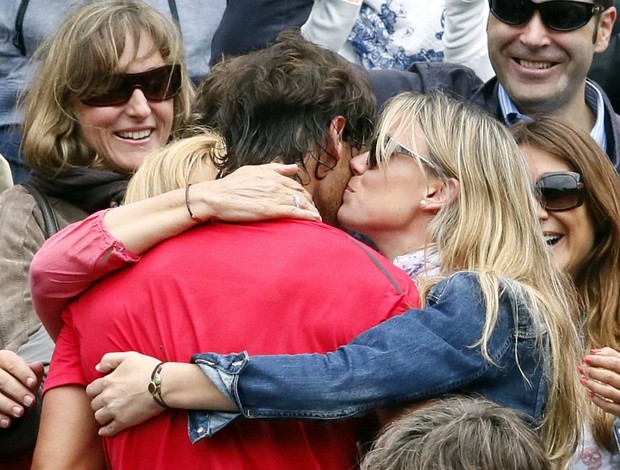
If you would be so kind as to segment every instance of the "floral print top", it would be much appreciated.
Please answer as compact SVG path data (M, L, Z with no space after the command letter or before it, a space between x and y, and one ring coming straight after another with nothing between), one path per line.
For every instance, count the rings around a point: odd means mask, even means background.
M445 0L424 1L420 0L365 0L349 38L351 45L359 56L362 65L370 69L389 69L406 70L415 62L443 62L444 56L442 40L445 20Z

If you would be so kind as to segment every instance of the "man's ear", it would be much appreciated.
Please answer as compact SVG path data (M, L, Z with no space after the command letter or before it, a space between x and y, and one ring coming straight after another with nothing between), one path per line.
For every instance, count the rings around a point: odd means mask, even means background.
M320 159L317 163L317 177L322 178L326 176L328 172L335 168L342 158L343 156L343 134L346 123L346 118L340 115L333 118L330 123L325 136L323 140L324 152L321 152Z
M616 8L612 6L601 13L596 36L594 39L594 44L595 46L594 51L597 53L602 53L607 49L611 36L614 24L617 19L617 12Z
M443 179L437 178L433 178L429 183L426 198L424 199L426 202L422 209L431 211L434 213L438 212L441 208L453 202L458 196L460 189L460 184L458 180L454 178Z

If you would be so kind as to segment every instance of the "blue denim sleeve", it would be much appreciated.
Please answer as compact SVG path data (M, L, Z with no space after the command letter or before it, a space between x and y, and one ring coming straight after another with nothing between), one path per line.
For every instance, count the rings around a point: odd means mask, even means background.
M538 360L516 364L515 354L517 311L514 297L502 295L498 320L487 347L493 363L485 359L476 343L481 338L485 319L485 308L476 273L458 273L438 284L429 295L426 309L410 310L363 333L347 345L327 354L274 355L246 357L205 354L195 355L194 360L217 364L227 376L228 392L246 418L288 418L337 419L361 413L371 409L422 400L457 391L484 389L492 386L500 376L509 393L517 395L532 381L522 378L519 371L522 367L530 380L534 377L533 370L541 377ZM540 403L512 406L539 417L542 411ZM526 349L535 357L533 339ZM225 367L226 361L236 361L239 367Z
M236 401L232 391L234 382L239 373L247 363L249 356L245 353L233 354L227 356L204 354L193 355L192 361L198 365L204 373L218 389L224 395L231 401ZM190 439L193 444L204 438L210 437L240 416L240 413L217 411L188 410L188 430Z

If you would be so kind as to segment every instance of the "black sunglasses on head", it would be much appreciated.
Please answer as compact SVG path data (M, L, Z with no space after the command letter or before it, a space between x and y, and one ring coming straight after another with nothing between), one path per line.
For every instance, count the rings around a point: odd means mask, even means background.
M180 92L181 84L181 69L179 64L167 65L143 72L139 73L133 73L115 74L113 81L116 85L105 93L85 98L81 100L86 105L98 107L119 105L128 102L136 88L140 89L147 99L153 101L163 101L168 100L174 97Z
M542 20L548 28L558 31L573 31L586 25L594 15L606 10L603 6L577 1L559 0L545 1L541 3L535 3L530 0L489 0L490 11L498 20L511 25L520 25L530 20L535 12L538 11Z
M581 174L574 172L563 171L561 172L551 172L542 174L537 180L535 184L536 191L541 205L545 210L558 212L573 209L582 205L585 197L585 186L581 181Z

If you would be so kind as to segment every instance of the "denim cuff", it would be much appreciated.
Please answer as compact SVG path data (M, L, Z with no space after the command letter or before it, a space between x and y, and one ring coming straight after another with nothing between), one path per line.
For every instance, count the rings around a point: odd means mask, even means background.
M206 376L210 379L220 392L241 409L237 394L235 390L238 376L248 362L248 356L247 352L237 354L223 355L211 353L195 354L191 362L197 364ZM188 432L191 442L195 443L201 439L210 437L240 416L241 412L206 411L200 410L188 410Z
M617 451L620 453L620 420L617 416L614 421L613 430L614 439L616 444Z

